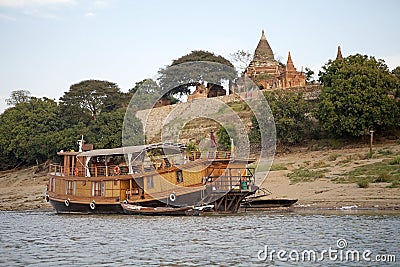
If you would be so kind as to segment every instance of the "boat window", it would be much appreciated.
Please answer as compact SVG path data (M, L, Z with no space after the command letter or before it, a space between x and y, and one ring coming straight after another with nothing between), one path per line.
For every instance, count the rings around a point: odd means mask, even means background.
M154 181L153 176L148 176L147 179L147 188L153 188L154 186Z
M66 194L69 195L75 195L76 193L76 181L72 181L68 180L66 182Z
M56 183L55 185L56 181L55 183L55 178L51 178L50 180L50 184L49 189L51 192L55 192L55 191Z
M92 182L92 196L105 196L105 182L103 181L101 182Z
M177 181L178 183L182 183L183 181L183 177L182 170L180 170L176 172L177 177Z
M105 196L105 183L103 180L101 183L101 196Z

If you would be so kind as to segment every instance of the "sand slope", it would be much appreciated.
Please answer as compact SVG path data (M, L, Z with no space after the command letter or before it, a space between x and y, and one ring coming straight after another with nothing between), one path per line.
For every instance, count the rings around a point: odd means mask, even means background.
M289 198L298 199L297 207L334 208L340 208L344 206L351 206L356 205L360 208L400 209L400 188L386 188L391 183L370 183L368 188L360 188L356 183L336 183L334 180L339 177L346 177L347 173L357 167L382 161L388 158L388 156L381 156L376 152L373 158L369 159L362 159L369 151L368 147L318 151L299 151L285 155L279 155L275 157L274 164L278 164L286 166L287 170L270 171L262 186L266 188L273 193L267 198ZM325 169L324 178L320 178L310 182L291 183L287 175L293 170L300 167L310 168L314 170ZM375 146L373 150L390 150L394 154L400 152L400 145L396 143ZM332 161L332 155L339 155L336 160ZM321 169L317 167L323 165Z

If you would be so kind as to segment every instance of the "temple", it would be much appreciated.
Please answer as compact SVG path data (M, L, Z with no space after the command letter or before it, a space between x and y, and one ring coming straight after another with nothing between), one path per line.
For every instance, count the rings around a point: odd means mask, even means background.
M339 45L338 48L336 59L337 60L343 59L342 52L341 53L341 48Z
M262 32L261 38L254 53L253 59L246 69L244 74L255 82L260 89L264 89L285 88L305 86L306 82L305 72L298 72L294 66L290 52L288 53L288 57L286 65L284 65L276 60L275 60L273 52L265 36L264 31Z
M202 84L197 84L195 90L192 94L188 95L188 101L191 101L198 98L207 98L221 96L226 95L226 90L220 85L211 83L207 83L207 87Z

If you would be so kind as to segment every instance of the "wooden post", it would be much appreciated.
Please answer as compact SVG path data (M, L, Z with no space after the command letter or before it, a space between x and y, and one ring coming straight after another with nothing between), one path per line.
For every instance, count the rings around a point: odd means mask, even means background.
M130 189L128 199L130 199L132 195L132 189L133 191L132 186L132 177L129 181L130 185Z
M372 154L373 139L373 135L374 131L372 130L370 130L370 154Z
M229 190L232 190L233 185L232 187L233 184L232 181L232 175L231 168L227 169L229 170Z

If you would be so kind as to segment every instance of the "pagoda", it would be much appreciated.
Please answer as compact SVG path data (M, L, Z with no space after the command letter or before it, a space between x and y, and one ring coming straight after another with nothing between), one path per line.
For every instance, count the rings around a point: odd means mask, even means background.
M265 36L264 30L262 30L261 38L254 53L253 59L246 69L244 74L255 82L260 89L266 89L283 88L303 86L305 85L305 76L304 71L298 72L294 66L291 56L289 52L286 66L276 60L275 60L273 52Z

